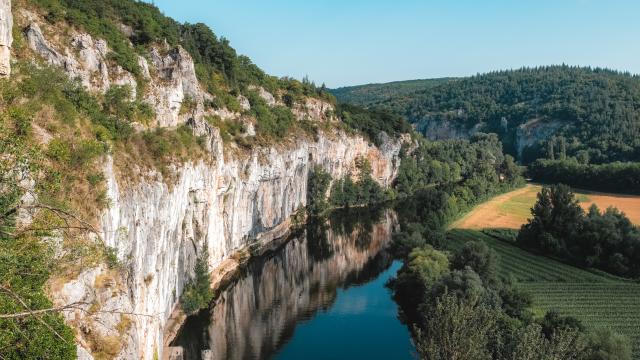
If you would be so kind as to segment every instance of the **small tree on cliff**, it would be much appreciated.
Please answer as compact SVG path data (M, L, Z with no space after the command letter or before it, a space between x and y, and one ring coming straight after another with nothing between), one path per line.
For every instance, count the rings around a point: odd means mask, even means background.
M307 206L310 216L317 216L323 213L328 208L328 204L326 200L326 193L331 181L331 175L329 174L319 166L316 166L309 175L308 183Z
M208 269L208 249L206 243L197 259L194 270L195 276L187 285L182 296L182 304L184 311L188 314L194 313L208 306L213 297L213 293L211 289L211 281Z

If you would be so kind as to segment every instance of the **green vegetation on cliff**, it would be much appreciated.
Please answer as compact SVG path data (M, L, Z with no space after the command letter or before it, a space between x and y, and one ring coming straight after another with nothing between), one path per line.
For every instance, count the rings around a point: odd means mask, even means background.
M238 55L227 39L217 37L207 25L200 23L196 24L180 23L162 14L156 6L143 1L123 0L85 1L79 0L18 0L18 6L33 2L46 13L46 18L50 23L64 22L84 30L96 37L105 39L111 48L110 58L134 75L140 75L141 71L137 55L145 55L145 50L151 45L158 45L165 42L172 46L180 45L186 49L194 60L197 76L209 92L226 100L219 104L228 105L234 101L223 95L228 91L236 95L251 85L262 86L276 96L280 92L289 99L298 99L302 96L311 96L333 101L333 96L321 88L308 81L299 81L288 78L281 79L268 75L257 66L246 56ZM122 24L126 26L123 31ZM221 87L227 90L221 91Z

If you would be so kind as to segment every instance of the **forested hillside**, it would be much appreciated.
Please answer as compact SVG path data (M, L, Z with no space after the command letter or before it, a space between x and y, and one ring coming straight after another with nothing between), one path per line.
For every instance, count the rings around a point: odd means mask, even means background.
M477 130L497 133L504 144L506 152L516 155L525 162L541 158L575 157L582 163L605 163L615 161L640 161L640 77L608 70L565 66L565 65L494 72L422 88L413 92L400 92L374 102L364 87L346 97L339 92L335 93L340 100L364 103L371 107L383 107L405 116L428 136L437 129L447 128L450 134L457 137Z
M438 78L434 79L425 79L401 81L377 84L371 84L343 87L329 90L340 102L353 104L362 106L366 106L379 103L399 96L406 95L442 84L456 79L452 78Z

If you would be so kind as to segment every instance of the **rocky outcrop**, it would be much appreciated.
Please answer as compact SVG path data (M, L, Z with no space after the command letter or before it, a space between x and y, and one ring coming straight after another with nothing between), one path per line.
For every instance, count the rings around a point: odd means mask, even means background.
M13 18L11 10L11 0L0 0L0 77L9 77L11 70L10 57L11 59L10 53L13 40L12 34L13 24Z
M161 54L161 49L154 48L150 54L151 62L157 77L151 84L149 93L145 96L145 100L154 106L156 113L156 125L162 127L175 126L185 121L185 117L180 117L183 102L187 99L194 102L196 108L190 113L185 115L189 117L200 117L204 112L203 105L204 95L200 88L195 72L193 60L187 51L179 46L173 49L164 49L165 55Z
M70 78L77 79L87 88L94 91L104 92L114 85L129 86L135 97L137 84L133 75L118 66L110 67L107 60L109 50L107 44L104 40L95 40L87 33L77 33L71 37L68 46L62 47L55 47L45 38L39 24L32 21L23 32L30 48L50 64L63 68Z
M442 140L447 139L468 138L481 131L485 124L483 123L479 123L469 129L463 125L454 121L442 120L425 120L419 121L420 125L418 131L422 132L428 140Z
M516 132L516 147L518 159L522 159L523 152L526 148L537 144L537 143L550 137L558 131L563 126L563 122L550 120L533 119L519 126Z
M188 123L196 133L205 137L210 153L206 159L173 165L174 178L169 182L156 172L145 173L141 180L129 181L114 168L112 159L107 159L105 169L110 205L101 218L102 238L106 245L114 249L120 264L114 269L103 265L84 270L79 277L52 289L55 304L87 303L85 311L65 313L67 322L77 329L79 358L91 358L90 351L100 339L114 339L119 347L111 346L118 358L134 358L153 359L155 355L162 356L164 327L192 273L196 260L206 246L209 252L209 268L215 274L225 262L235 255L265 245L287 233L293 215L307 203L307 180L314 166L320 166L336 179L355 173L358 158L366 158L371 165L373 177L383 186L390 186L396 175L399 160L400 142L381 134L382 146L377 147L361 136L348 135L337 130L322 131L314 138L283 139L282 143L267 147L257 147L239 154L225 147L217 129L209 126L203 117L215 111L205 109L204 102L212 97L199 86L192 57L181 47L170 48L162 45L151 50L147 59L139 57L140 74L147 82L141 97L153 107L156 114L155 122L135 128L174 127ZM116 65L110 64L108 44L87 34L70 30L68 36L59 36L55 41L45 38L39 24L43 23L35 14L28 17L24 34L31 49L49 63L60 67L90 90L102 93L114 85L129 85L136 91L136 78ZM308 99L302 104L296 104L294 112L298 119L318 122L338 121L331 115L332 105L317 99ZM261 88L254 88L269 106L279 105L274 96ZM245 118L225 109L219 109L214 113L240 121ZM241 97L244 108L251 105Z
M215 163L209 164L204 162L187 164L179 170L179 178L171 188L161 180L143 182L123 191L111 168L107 168L111 207L103 217L103 236L107 245L117 249L118 257L128 266L128 297L134 313L156 315L152 317L137 317L131 336L135 339L129 346L129 352L136 352L141 358L151 358L156 351L160 351L164 326L190 276L196 259L206 244L209 250L210 268L213 273L223 261L239 251L257 244L264 244L284 235L288 229L291 216L306 203L308 174L314 165L323 166L335 179L353 172L357 157L367 157L371 163L374 175L382 184L389 185L395 176L399 145L389 145L385 153L360 137L332 136L322 135L316 142L300 141L291 148L269 148L256 150L248 158L225 161L221 139L214 135L213 144Z

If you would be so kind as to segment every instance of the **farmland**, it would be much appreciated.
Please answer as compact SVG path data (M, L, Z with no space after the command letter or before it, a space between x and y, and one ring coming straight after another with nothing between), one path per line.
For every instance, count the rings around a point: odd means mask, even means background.
M448 231L447 244L452 251L469 241L484 241L499 254L499 275L517 281L518 286L531 293L533 300L533 312L539 316L551 309L558 309L562 314L574 316L583 322L589 328L607 327L625 335L632 341L634 352L634 359L640 359L640 307L637 302L640 297L640 284L612 276L601 272L580 269L549 258L530 253L506 242L487 235L479 231L464 229L457 229Z
M477 229L490 228L505 228L518 229L530 216L530 210L536 200L536 196L540 189L540 185L529 184L524 187L496 197L476 207L459 220L452 224L451 228ZM602 211L610 206L614 206L625 213L633 223L640 224L640 196L633 196L582 191L576 191L576 196L585 210L595 203Z

